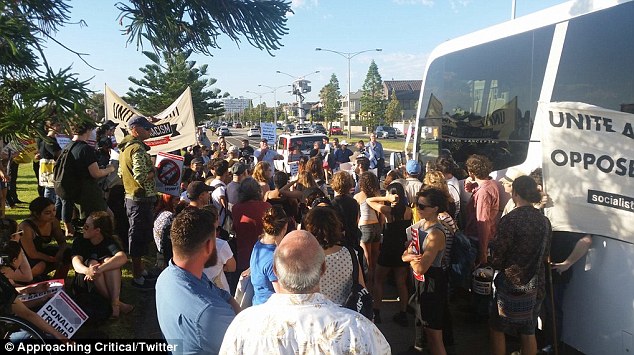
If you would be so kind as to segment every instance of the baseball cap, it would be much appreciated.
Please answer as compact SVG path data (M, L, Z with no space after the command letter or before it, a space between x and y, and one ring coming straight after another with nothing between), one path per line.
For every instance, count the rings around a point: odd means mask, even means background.
M210 191L210 192L214 190L214 187L205 184L204 182L200 181L193 181L188 185L187 190L187 196L190 200L194 200L198 198L202 193L206 191Z
M502 182L511 183L511 185L514 181L514 180L521 176L525 175L523 172L515 168L511 168L506 171L506 172L504 176L499 180Z
M128 121L128 126L129 128L133 128L133 126L140 126L145 129L149 130L155 127L155 125L148 121L145 117L141 116L137 116L135 117L134 117Z
M348 144L346 140L342 140L340 143L340 145L346 145L347 147Z
M421 170L421 164L416 160L408 160L406 164L406 169L407 173L411 175L415 175L420 174Z
M232 146L228 148L228 152L231 153L237 153L239 152L239 148L236 146Z
M247 165L244 164L240 162L237 162L233 164L231 168L231 171L233 175L240 175L244 173L247 169Z
M268 143L268 140L266 138L262 138L260 141L260 142L264 142Z
M101 125L105 127L108 129L112 129L118 126L118 124L111 120L107 120L106 122Z

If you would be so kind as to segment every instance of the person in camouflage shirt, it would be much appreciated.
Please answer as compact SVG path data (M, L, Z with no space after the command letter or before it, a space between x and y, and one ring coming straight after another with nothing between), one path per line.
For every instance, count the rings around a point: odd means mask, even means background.
M125 192L125 206L130 225L129 232L129 253L132 259L133 267L133 276L132 285L142 289L153 288L153 284L147 281L148 274L144 269L142 257L147 254L148 245L153 239L153 207L156 200L156 190L154 177L155 173L151 158L148 152L151 148L142 142L150 137L150 132L155 126L144 117L138 115L127 122L131 133L125 137L119 145L120 155L119 175L123 181Z

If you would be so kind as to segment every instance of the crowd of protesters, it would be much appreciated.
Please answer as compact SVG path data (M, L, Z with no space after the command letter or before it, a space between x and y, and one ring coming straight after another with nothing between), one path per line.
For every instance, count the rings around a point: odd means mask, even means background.
M431 354L445 354L453 342L449 301L468 294L474 320L489 319L493 352L505 353L504 333L520 335L522 354L537 353L536 318L544 310L558 313L557 326L561 335L561 299L555 308L542 306L546 285L545 266L553 236L549 222L539 211L542 197L539 170L529 177L510 170L499 182L491 178L492 167L488 157L473 154L461 169L446 152L425 166L415 159L386 172L383 148L373 133L368 143L357 142L352 151L345 140L323 138L307 155L293 148L287 160L299 162L296 176L274 169L274 160L284 158L263 139L255 150L245 138L239 147L230 145L223 137L212 143L203 132L191 146L183 149L184 163L179 194L171 195L156 192L154 162L145 143L155 125L144 117L135 117L127 122L127 135L118 145L112 137L116 124L110 121L97 128L96 148L86 144L96 125L88 123L73 127L73 137L68 149L74 158L81 194L74 202L56 195L51 177L38 176L42 194L28 205L32 214L19 225L8 223L5 228L11 232L1 246L12 252L13 264L1 272L18 286L44 278L54 270L54 278L64 278L72 265L82 286L92 288L111 304L111 317L132 312L134 306L120 301L121 267L132 258L132 286L142 290L156 289L156 305L160 327L166 339L182 339L185 353L237 353L258 347L277 352L341 352L364 348L369 353L389 353L389 346L375 325L384 321L381 313L385 283L391 278L399 298L399 310L390 318L400 326L416 330L412 351L423 351L425 341ZM476 251L473 270L488 265L499 271L494 284L502 291L493 295L469 294L468 286L451 282L452 247L457 232L465 234ZM592 241L588 235L565 236L553 239L558 259L553 265L558 274L565 274ZM338 306L343 306L357 282L373 296L373 316L367 319ZM39 145L40 170L55 162L63 151L55 139L61 127L54 122L47 122L48 134ZM249 277L253 288L252 309L242 310L233 297L240 278ZM522 289L530 304L530 312L518 312L508 294ZM310 324L314 335L291 331L294 323ZM156 245L157 261L154 269L142 261ZM0 174L3 194L10 180L3 164ZM265 316L277 325L264 329L259 317ZM330 329L332 322L346 319L345 329ZM361 270L357 280L352 275L355 268ZM512 202L501 217L507 199ZM65 239L75 237L72 247Z

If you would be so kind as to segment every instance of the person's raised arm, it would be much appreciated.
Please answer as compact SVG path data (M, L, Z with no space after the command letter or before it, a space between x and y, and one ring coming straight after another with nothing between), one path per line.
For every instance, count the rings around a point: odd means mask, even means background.
M109 165L107 166L103 169L99 168L97 162L94 162L88 166L88 170L90 174L94 179L98 179L104 177L108 175L116 170L114 166L113 165Z
M381 213L385 218L389 218L391 213L391 207L384 204L384 202L395 202L397 195L386 194L386 196L377 196L366 199L367 204L374 210Z

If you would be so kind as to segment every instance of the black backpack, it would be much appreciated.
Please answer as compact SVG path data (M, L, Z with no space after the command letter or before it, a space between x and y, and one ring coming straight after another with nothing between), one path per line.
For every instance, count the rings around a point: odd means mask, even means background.
M75 141L65 147L62 151L54 167L54 188L56 195L65 200L76 200L81 194L81 184L80 177L78 173L77 163L71 152L73 148L79 144L79 141Z

